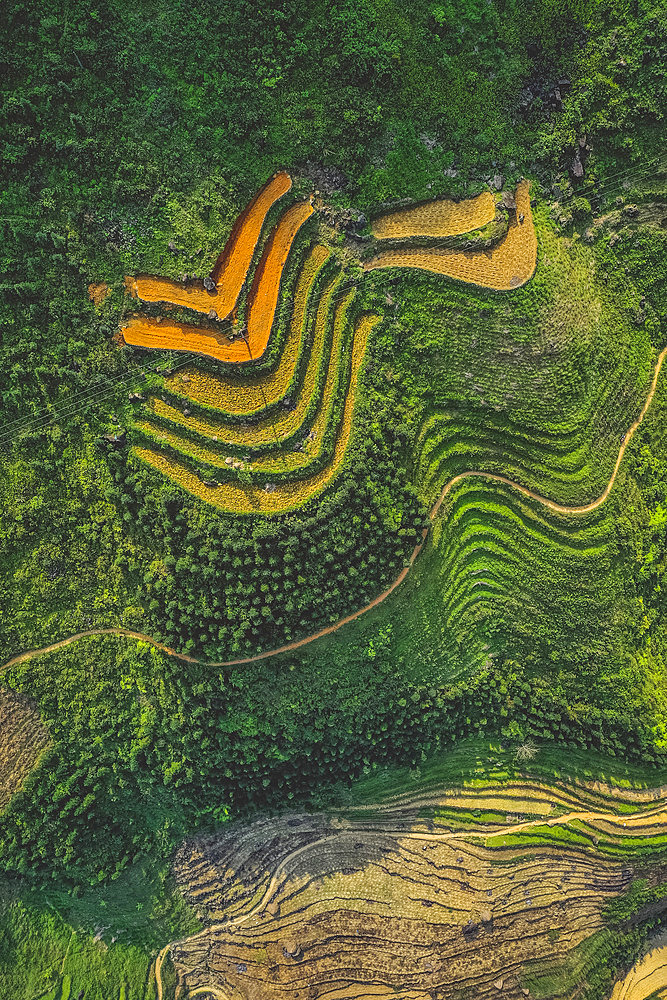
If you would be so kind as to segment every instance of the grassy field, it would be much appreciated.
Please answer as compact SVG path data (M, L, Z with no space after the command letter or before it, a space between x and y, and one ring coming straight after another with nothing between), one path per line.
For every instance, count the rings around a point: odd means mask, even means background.
M72 1000L82 991L87 1000L155 1000L155 981L151 963L163 939L181 933L194 933L198 927L197 921L176 892L167 872L154 866L137 866L131 873L101 891L89 890L76 898L59 891L42 892L30 891L18 881L2 880L0 911L0 983L6 996L18 1000ZM165 975L165 988L170 985Z

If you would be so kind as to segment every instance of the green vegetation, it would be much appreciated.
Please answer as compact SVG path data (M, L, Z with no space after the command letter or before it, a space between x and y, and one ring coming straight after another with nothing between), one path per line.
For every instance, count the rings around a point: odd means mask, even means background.
M614 900L606 907L604 914L606 921L613 925L622 923L629 920L645 907L661 900L667 895L667 883L656 886L649 886L646 879L636 879L626 892Z
M427 522L427 512L451 477L473 469L502 475L562 505L582 506L600 496L610 480L622 440L644 403L658 354L667 344L667 159L665 152L667 12L657 0L416 1L407 13L393 0L202 4L10 0L0 11L1 223L0 660L86 629L125 626L207 662L248 656L308 635L370 602L398 576ZM10 668L2 680L35 700L54 743L0 821L0 995L25 1000L35 996L152 998L148 957L195 921L169 887L169 858L184 837L255 809L361 801L409 769L410 781L516 774L515 748L533 740L536 774L612 774L617 781L664 781L667 747L667 627L663 591L667 561L666 373L628 450L608 501L585 514L562 514L496 480L468 477L451 489L408 580L379 608L308 647L229 670L184 662L129 639L99 636ZM113 337L130 310L160 315L163 308L128 303L122 282L127 274L207 275L247 199L278 168L291 171L296 198L320 191L321 207L299 236L285 273L274 336L256 375L274 369L285 341L299 266L316 239L333 250L310 299L312 308L335 266L358 285L340 352L330 365L336 388L316 465L329 458L342 414L354 318L364 309L382 316L370 336L344 468L322 495L287 515L226 514L198 501L131 454L136 428L116 444L103 435L128 429L144 414L128 394L153 392L183 409L183 399L163 378L193 358L119 347ZM538 271L524 287L500 295L414 271L359 273L358 261L370 251L367 220L398 200L473 195L489 183L508 191L522 175L531 178L539 246ZM609 926L570 955L567 968L529 976L532 995L549 997L584 980L594 1000L641 945L645 929L622 924L658 900L654 883L639 881L607 910ZM306 419L307 431L321 402L331 349L331 321ZM204 439L183 430L193 468L210 477L228 475L196 454ZM289 396L304 390L312 324L307 326ZM259 408L255 396L247 406L254 420L277 414L282 402ZM110 295L96 306L87 294L91 283L107 282ZM289 476L272 441L255 452L276 458L278 480ZM202 315L173 311L171 316L202 324ZM223 415L200 405L194 412L213 420ZM588 840L585 827L562 834Z
M564 963L537 963L532 967L528 967L522 977L522 984L536 1000L546 1000L563 996L577 988L584 1000L604 1000L609 996L619 969L629 969L639 954L649 930L635 929L626 933L616 933L604 928L592 935L570 952Z
M20 1000L38 996L54 1000L77 997L81 991L92 1000L153 1000L155 991L149 956L155 953L165 938L194 932L199 926L165 880L164 874L152 867L145 870L134 868L131 875L100 891L91 891L75 897L56 891L37 893L16 882L3 881L0 909L0 982L5 995ZM166 989L165 996L171 1000L171 993Z

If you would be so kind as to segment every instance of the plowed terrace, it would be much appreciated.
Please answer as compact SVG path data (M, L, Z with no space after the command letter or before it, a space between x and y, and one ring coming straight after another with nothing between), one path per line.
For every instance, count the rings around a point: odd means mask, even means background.
M667 816L664 792L626 793L591 787L544 786L525 780L494 787L479 783L460 789L438 789L394 796L380 805L351 808L333 817L300 814L258 821L224 835L185 844L176 859L176 876L190 903L198 908L206 929L163 950L158 960L158 973L169 951L186 996L209 995L237 1000L291 996L348 998L399 997L403 1000L454 1000L464 990L482 1000L500 995L518 1000L530 993L542 970L553 969L603 926L603 905L628 888L633 878L635 848L662 845Z

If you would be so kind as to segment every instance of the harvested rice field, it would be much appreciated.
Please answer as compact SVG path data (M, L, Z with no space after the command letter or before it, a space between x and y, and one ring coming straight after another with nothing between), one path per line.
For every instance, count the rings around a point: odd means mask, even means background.
M537 240L532 218L529 184L524 180L516 190L516 219L511 222L507 233L497 244L487 251L465 251L443 250L435 248L395 249L381 252L364 265L367 270L382 268L415 268L434 272L464 282L500 291L507 291L521 287L533 276L537 260Z
M314 212L311 201L296 203L286 211L273 231L260 261L248 298L247 337L249 353L253 359L261 358L267 346L272 327L280 289L282 274L294 240L301 227Z
M184 994L251 998L333 996L344 998L399 997L409 1000L552 996L537 970L566 962L605 928L604 907L631 887L643 848L665 849L667 808L664 790L606 796L592 786L545 785L520 780L496 787L479 781L462 788L437 788L394 795L378 804L353 807L333 815L288 814L280 818L260 819L219 836L199 838L183 845L174 861L177 882L204 924L204 930L167 947ZM614 993L613 1000L645 1000L649 993Z
M311 401L318 402L313 396L319 371L326 374L331 350L329 320L333 315L333 300L339 279L334 276L325 284L317 308L312 343L308 354L307 363L297 398L293 402L293 408L251 423L235 424L202 417L185 416L182 411L156 397L152 397L148 402L148 408L159 417L173 424L180 425L201 437L218 442L222 445L254 447L274 443L297 430L303 422ZM343 333L339 329L339 339Z
M125 343L134 346L158 349L195 352L227 363L240 364L260 358L266 349L273 323L283 269L293 242L300 228L313 212L311 202L301 202L289 208L273 231L260 261L249 295L247 331L244 335L229 325L222 329L199 327L179 322L164 322L162 318L133 317L121 330ZM212 318L223 319L228 313L217 313L216 301L210 301L208 310L200 302L199 311L214 311ZM173 294L169 300L172 305L187 306L182 294ZM140 298L137 283L130 280L128 288Z
M161 350L195 352L225 362L237 363L248 360L247 345L243 339L233 341L230 336L212 329L202 328L183 323L165 320L160 317L132 317L122 329L121 333L125 343L132 346Z
M663 931L649 940L646 952L636 963L626 977L615 985L610 1000L663 1000L667 997L667 931Z
M432 201L413 207L408 207L381 216L372 221L372 234L377 239L407 239L420 236L442 237L463 234L481 228L494 219L496 207L494 197L490 191L485 191L476 197L458 202L448 200Z
M283 472L307 466L313 459L312 451L321 452L320 444L329 419L333 394L340 380L348 309L355 295L349 291L339 302L331 303L337 284L335 278L323 295L319 305L315 327L314 349L309 357L314 363L312 372L306 370L301 393L290 411L241 428L229 427L184 417L178 411L157 399L150 405L157 415L173 424L179 424L196 433L196 438L187 439L148 421L138 421L136 427L157 442L163 441L184 453L220 468L233 464L224 453L225 448L242 446L251 450L250 459L238 466L264 472ZM327 350L323 349L323 342L328 329L328 320L334 331ZM274 444L278 438L282 446L277 457L274 449L267 453L266 447ZM256 449L264 449L258 455Z
M38 762L50 743L49 733L40 718L39 714L26 698L6 688L0 687L0 813L4 810Z

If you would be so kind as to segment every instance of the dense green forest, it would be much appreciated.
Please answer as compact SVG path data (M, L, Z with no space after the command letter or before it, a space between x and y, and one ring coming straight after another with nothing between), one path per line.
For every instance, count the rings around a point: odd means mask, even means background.
M607 501L582 515L559 512L497 480L470 477L456 483L431 526L429 511L448 480L472 469L507 477L559 505L584 506L604 493L628 430L641 411L667 336L667 6L659 0L418 0L408 7L389 0L200 3L159 0L144 3L7 0L0 11L0 320L2 335L0 457L0 662L87 630L118 627L142 633L192 658L190 663L134 638L98 635L6 668L1 682L36 704L52 743L0 817L0 1000L51 996L50 968L71 944L78 974L88 976L85 999L149 997L148 956L198 923L171 885L169 859L183 838L262 809L327 808L352 783L382 767L418 767L469 739L542 747L550 761L599 754L587 775L613 771L658 786L667 758L667 519L666 374L628 448ZM316 190L324 205L298 236L284 287L290 291L306 251L319 240L358 290L355 307L380 317L369 338L344 466L322 493L288 513L239 515L206 504L136 458L136 392L175 401L165 375L185 362L177 353L118 346L118 329L130 311L126 275L206 276L250 197L278 170L288 170L301 194ZM361 272L359 246L370 239L368 221L391 206L515 187L523 176L530 180L539 259L533 280L505 295L417 270ZM266 652L338 621L383 593L407 563L426 526L431 532L408 578L380 607L310 646L236 667L214 663ZM41 941L43 962L28 976L30 946ZM639 947L639 937L609 963L620 968ZM88 285L105 282L109 295L93 302ZM102 959L91 943L98 932L110 948ZM276 365L279 337L262 368Z

